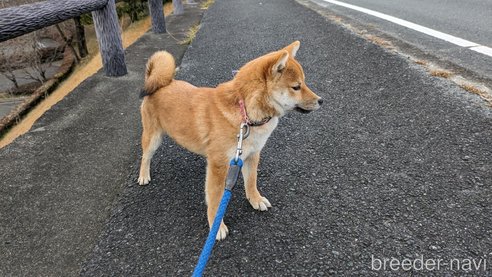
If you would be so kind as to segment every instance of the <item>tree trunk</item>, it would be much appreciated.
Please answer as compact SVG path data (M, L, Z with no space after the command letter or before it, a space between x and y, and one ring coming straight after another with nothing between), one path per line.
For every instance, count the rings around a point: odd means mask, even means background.
M86 43L85 32L84 26L81 22L81 20L80 16L74 18L75 27L76 41L79 54L82 59L88 55L88 51Z
M173 14L176 15L182 15L184 12L184 8L182 2L182 0L174 0L172 1L173 5Z
M129 13L130 19L132 23L137 21L138 19L138 11L137 0L125 0L129 8Z
M127 74L127 70L125 62L124 52L122 43L120 27L118 23L118 17L116 11L115 0L109 0L104 8L93 12L92 13L102 59L105 72L107 76L122 76Z
M152 29L154 33L166 33L165 17L164 14L163 8L163 4L162 0L149 0L148 3L151 17L152 21Z

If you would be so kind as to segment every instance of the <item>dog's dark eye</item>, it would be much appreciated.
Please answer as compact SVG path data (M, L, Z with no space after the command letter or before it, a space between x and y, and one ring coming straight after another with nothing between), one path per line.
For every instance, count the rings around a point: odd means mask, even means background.
M301 86L299 85L292 87L292 89L297 91L301 89Z

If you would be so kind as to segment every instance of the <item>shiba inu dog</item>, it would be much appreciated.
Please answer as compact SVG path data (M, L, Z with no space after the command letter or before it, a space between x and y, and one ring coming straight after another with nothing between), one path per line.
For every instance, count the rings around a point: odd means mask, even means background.
M138 182L141 186L150 182L150 164L152 156L159 146L164 135L168 135L185 148L207 158L205 187L208 221L211 227L224 190L226 176L230 161L235 155L238 131L242 122L251 126L249 137L244 141L242 158L244 162L242 170L247 198L254 209L264 211L271 207L269 200L261 195L257 188L257 169L261 151L280 119L285 113L293 110L305 113L319 109L322 99L307 87L302 66L294 59L301 43L296 41L286 47L253 60L242 66L232 80L221 84L214 88L196 87L184 81L174 79L175 63L172 55L164 51L156 52L148 61L145 75L144 98L140 108L143 126L142 141L143 152ZM216 238L220 240L225 238L228 233L228 227L222 222Z

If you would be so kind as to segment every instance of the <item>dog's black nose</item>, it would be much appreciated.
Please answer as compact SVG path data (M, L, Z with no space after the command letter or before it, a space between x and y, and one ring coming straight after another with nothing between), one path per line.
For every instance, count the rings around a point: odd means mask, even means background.
M318 101L318 104L321 105L323 104L324 100L320 98Z

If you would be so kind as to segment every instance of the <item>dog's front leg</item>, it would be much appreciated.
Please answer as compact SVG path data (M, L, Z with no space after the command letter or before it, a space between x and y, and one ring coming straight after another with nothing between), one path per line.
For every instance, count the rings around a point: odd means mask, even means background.
M257 210L264 211L268 210L268 208L272 207L270 203L267 198L261 196L261 195L257 188L257 170L259 162L260 156L259 152L250 155L245 161L242 169L243 179L244 179L246 196L253 208Z
M225 186L225 181L228 167L226 162L215 162L208 158L207 164L207 168L205 189L207 208L207 213L209 225L210 229L213 224L218 207L224 192ZM228 229L223 220L216 237L217 240L221 240L225 238L228 233Z

